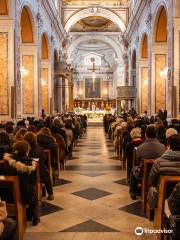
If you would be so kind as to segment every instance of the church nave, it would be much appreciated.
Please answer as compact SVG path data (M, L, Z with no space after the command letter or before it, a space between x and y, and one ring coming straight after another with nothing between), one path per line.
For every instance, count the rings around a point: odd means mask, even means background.
M134 201L130 198L126 181L126 171L122 170L120 160L115 156L113 145L105 133L101 124L91 125L88 128L86 133L78 142L73 154L73 158L67 162L66 169L60 176L61 180L59 185L54 188L55 199L50 202L46 202L40 224L36 227L28 227L25 239L28 240L33 238L34 240L43 239L43 240L50 239L54 240L63 239L71 239L75 240L84 239L101 239L105 240L114 239L132 240L137 238L134 233L135 228L139 226L146 228L151 228L152 226L145 216L141 209L140 201ZM153 239L153 236L147 235L140 239Z

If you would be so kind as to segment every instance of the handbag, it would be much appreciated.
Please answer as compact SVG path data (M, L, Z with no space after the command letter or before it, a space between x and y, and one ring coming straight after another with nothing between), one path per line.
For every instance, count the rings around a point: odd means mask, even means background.
M156 188L154 187L150 187L147 197L148 204L151 209L153 209L157 208L158 204L158 198L159 194Z

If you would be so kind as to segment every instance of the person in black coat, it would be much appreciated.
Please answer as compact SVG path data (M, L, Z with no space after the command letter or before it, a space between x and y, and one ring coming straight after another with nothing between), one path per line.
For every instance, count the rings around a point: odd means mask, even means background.
M37 135L37 141L42 148L45 149L49 149L51 152L51 161L52 161L51 163L53 168L56 169L57 169L57 151L56 146L55 144L56 140L52 135L50 129L48 128L43 127L39 132Z
M45 156L43 152L43 148L38 145L37 140L36 134L32 132L27 132L29 133L25 134L24 139L25 140L28 142L31 148L29 152L29 157L32 158L38 158L39 160L39 161L40 179L43 184L44 182L48 195L48 200L52 200L54 199L52 183L51 182L50 175L47 168L45 160Z
M22 201L23 206L24 205L29 205L29 209L31 214L32 214L32 223L35 227L40 221L39 215L39 211L37 197L35 189L35 185L37 180L36 171L36 162L29 158L28 156L30 147L28 143L25 141L19 141L13 145L13 150L12 155L5 153L4 156L5 165L4 166L0 168L0 175L5 175L10 176L17 175L19 176Z
M12 149L11 148L11 142L8 134L4 131L3 131L1 132L0 133L0 160L3 159L4 153L11 153Z

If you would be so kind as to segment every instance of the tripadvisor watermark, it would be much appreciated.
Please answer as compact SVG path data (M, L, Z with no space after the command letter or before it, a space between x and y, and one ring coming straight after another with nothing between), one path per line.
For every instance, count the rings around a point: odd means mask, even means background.
M170 229L151 229L147 228L137 227L135 230L135 234L138 236L140 236L144 234L159 234L161 233L166 234L170 234L174 231Z

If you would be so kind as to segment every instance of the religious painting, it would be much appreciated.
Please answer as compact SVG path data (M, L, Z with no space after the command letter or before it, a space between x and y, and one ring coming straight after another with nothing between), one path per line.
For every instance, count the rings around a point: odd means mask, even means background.
M22 76L23 95L23 114L34 114L34 59L33 55L23 55L22 58L22 68L23 70L21 74Z
M89 78L85 79L85 98L93 98L91 99L97 98L101 98L101 80L98 78L97 77L94 81L92 78Z
M8 79L8 33L6 32L0 32L0 114L3 115L8 115L9 113L9 104Z
M166 69L166 55L164 54L156 54L155 57L155 71L156 69L155 76L155 98L156 114L161 108L161 110L165 110L166 106L166 80L167 76Z
M142 67L141 70L141 111L143 114L146 110L147 112L148 106L148 67Z

